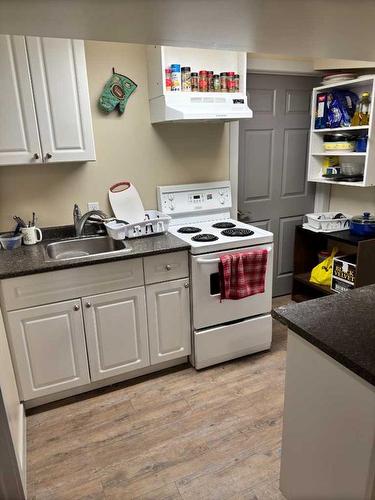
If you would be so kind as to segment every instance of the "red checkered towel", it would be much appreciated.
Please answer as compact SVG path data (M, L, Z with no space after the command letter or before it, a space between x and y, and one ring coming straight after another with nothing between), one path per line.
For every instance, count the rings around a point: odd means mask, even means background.
M219 268L221 289L221 300L226 299L238 300L247 297L264 292L268 253L267 249L261 249L248 252L244 252L233 254L222 255L220 258Z

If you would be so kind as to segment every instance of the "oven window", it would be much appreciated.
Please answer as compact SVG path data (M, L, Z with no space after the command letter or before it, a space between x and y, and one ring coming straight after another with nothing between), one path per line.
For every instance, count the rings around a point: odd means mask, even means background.
M219 272L214 273L210 274L210 295L217 295L221 293L220 281L220 277Z

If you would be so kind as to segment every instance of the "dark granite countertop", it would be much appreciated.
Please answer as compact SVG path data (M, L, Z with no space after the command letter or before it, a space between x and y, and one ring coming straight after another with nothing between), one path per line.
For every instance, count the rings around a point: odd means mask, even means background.
M67 238L72 237L70 226L66 226L55 230L50 229L42 232L46 238L42 242L32 246L25 246L23 244L20 248L10 251L0 250L0 279L5 279L25 275L58 270L95 264L128 259L176 251L188 250L190 245L169 233L158 235L125 240L127 248L131 249L130 251L121 255L95 255L68 260L62 260L46 261L44 249L45 245L53 241L61 241L62 238Z
M375 284L350 291L297 304L292 304L278 308L272 311L273 317L286 325L293 331L321 350L341 364L371 384L375 386Z

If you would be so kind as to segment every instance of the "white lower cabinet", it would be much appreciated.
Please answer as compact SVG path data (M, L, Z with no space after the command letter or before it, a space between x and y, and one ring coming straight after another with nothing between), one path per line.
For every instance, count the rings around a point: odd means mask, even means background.
M27 400L59 392L85 384L90 381L86 350L85 338L81 307L81 301L78 299L14 311L8 314L8 337L11 345L15 367L22 399Z
M71 269L9 279L1 283L2 305L6 311L7 332L21 397L24 402L83 386L87 391L88 384L115 377L134 371L154 365L187 357L191 352L189 281L182 276L188 273L187 253L147 257L149 279L165 279L173 274L182 278L144 285L142 259L75 269L73 274ZM61 300L50 304L42 305L45 300ZM102 291L116 286L121 289L114 291ZM62 301L63 297L71 299L73 293L79 296L74 299ZM82 298L84 291L91 294Z
M145 294L144 287L134 288L82 298L89 362L92 381L99 380L124 373L150 365L149 356Z
M148 320L151 364L155 364L189 355L191 351L190 315L189 296L189 282L187 278L176 280L146 286Z

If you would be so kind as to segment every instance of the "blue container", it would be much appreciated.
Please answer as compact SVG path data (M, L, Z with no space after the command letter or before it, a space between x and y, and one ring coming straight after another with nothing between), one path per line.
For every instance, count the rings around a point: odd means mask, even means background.
M367 144L368 138L367 136L360 136L362 137L358 137L356 141L356 152L366 152L367 148Z
M354 216L350 222L350 232L355 235L360 236L369 236L367 237L375 236L375 217L370 214L370 212L364 212L363 215Z

